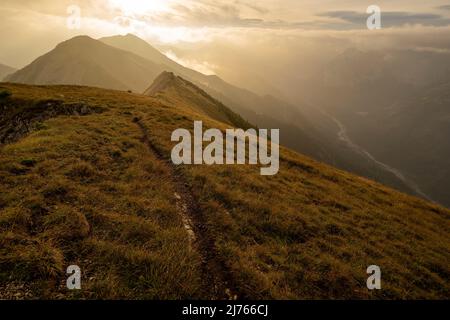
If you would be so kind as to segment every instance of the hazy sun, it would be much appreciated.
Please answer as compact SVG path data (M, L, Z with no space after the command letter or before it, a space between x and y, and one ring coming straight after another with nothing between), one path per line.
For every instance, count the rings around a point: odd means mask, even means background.
M114 7L121 9L124 13L133 14L142 14L152 12L159 12L168 10L170 1L166 0L109 0L110 4Z
M171 6L179 1L177 0L107 0L112 9L120 10L121 15L117 17L115 21L120 34L132 33L144 37L148 37L157 38L160 42L167 43L174 43L180 41L197 41L205 37L203 30L195 30L185 27L168 26L160 25L149 22L145 19L141 19L141 16L154 14L171 12Z

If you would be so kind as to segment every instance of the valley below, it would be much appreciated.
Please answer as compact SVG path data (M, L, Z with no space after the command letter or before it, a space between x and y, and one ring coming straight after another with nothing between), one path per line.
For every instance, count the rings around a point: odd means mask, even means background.
M347 129L343 123L329 113L323 112L324 115L332 120L336 125L338 129L337 135L338 139L344 143L345 145L356 153L361 155L382 170L394 175L397 179L403 182L412 192L421 197L430 201L434 201L421 190L417 184L410 179L406 178L404 174L398 169L394 168L389 165L378 160L368 151L359 145L354 142L348 134Z

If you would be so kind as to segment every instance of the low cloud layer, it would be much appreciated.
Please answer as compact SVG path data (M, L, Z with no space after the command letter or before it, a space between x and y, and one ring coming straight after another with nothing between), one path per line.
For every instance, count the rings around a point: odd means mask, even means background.
M450 10L450 5L443 5L441 6L436 7L441 10Z
M439 14L427 13L394 12L382 12L382 26L388 28L409 25L438 26L446 26L450 25L450 18ZM348 24L342 26L342 27L355 29L364 28L367 18L367 14L361 12L351 11L334 11L330 12L326 12L319 15L323 17L336 18Z

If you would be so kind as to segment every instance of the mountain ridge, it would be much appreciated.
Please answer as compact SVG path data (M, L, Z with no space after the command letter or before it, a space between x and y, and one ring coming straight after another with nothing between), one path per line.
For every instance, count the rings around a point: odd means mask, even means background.
M200 88L194 84L174 74L174 73L165 71L155 79L153 83L144 93L144 95L152 96L156 96L168 102L177 103L182 103L191 106L193 110L199 111L208 116L216 120L233 125L233 126L244 129L254 127L219 101L213 98ZM172 100L176 97L176 101Z
M6 77L7 76L17 71L18 70L14 68L0 63L0 81Z

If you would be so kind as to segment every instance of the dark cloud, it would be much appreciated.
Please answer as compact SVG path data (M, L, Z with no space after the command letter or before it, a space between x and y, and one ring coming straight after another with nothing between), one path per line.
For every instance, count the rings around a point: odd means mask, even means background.
M438 6L437 9L444 10L449 10L450 12L450 5L441 5L443 6Z
M445 17L437 14L427 13L390 12L381 12L382 27L397 27L407 25L439 26L446 26L450 25L450 18ZM367 19L370 14L353 11L332 11L319 14L319 16L329 18L340 19L347 24L341 27L352 28L365 28Z

